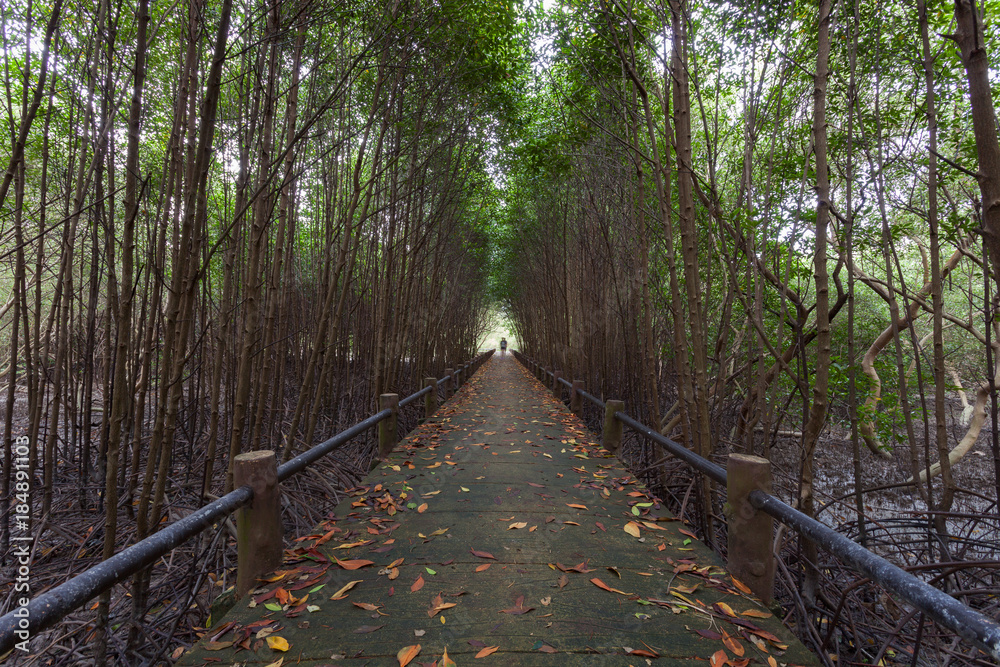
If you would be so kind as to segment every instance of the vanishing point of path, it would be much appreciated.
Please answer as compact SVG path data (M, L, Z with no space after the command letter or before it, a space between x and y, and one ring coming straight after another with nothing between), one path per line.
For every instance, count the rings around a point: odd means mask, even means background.
M581 422L513 359L495 357L431 420L414 431L312 534L298 539L279 570L206 633L205 638L178 664L265 665L507 665L798 665L818 662L758 601L740 591L715 555L685 531L586 430Z

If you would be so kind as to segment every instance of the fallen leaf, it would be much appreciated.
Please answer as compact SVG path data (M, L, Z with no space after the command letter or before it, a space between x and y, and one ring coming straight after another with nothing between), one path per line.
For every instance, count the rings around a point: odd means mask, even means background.
M284 658L282 657L278 659L278 660L268 664L264 667L282 667Z
M624 531L634 537L639 538L641 533L640 534L640 529L638 524L633 521L629 521L623 528Z
M419 575L410 588L411 592L415 592L419 590L423 587L425 582L422 576L423 575Z
M421 650L421 645L412 645L402 648L397 654L397 658L399 662L399 667L404 667L412 661Z
M756 609L750 609L741 613L741 615L754 618L768 618L772 616L771 613Z
M624 595L630 595L630 594L611 587L606 584L598 578L595 577L590 580L593 584L602 589L607 591L616 593Z
M588 507L582 504L568 503L567 502L567 506L572 508L584 510L588 510Z
M777 663L774 657L769 655L768 658L768 663L769 667L778 667Z
M369 565L374 565L373 561L360 559L350 560L340 560L335 557L336 563L342 568L346 570L356 570Z
M376 611L379 606L371 603L366 603L352 602L353 605L363 609L367 611Z
M363 582L363 580L356 580L350 582L337 591L330 599L333 600L338 600L346 598L346 593L358 584Z
M564 588L569 582L568 577L564 574L559 577L558 584L560 589Z
M703 629L699 629L695 632L706 639L715 640L722 640L723 636L719 633L715 631L711 630Z
M737 617L736 613L730 606L723 602L717 602L713 604L713 607L720 611L724 614L730 617L735 618Z
M728 656L725 651L720 649L711 656L710 661L711 667L723 667L728 661Z
M640 649L636 649L628 652L629 655L633 655L650 658L657 658L660 656L653 652Z
M735 587L742 592L746 594L752 594L751 589L745 584L736 578L731 576L731 579Z
M485 657L490 655L494 653L499 650L499 646L490 646L484 648L477 653L474 657L476 659Z
M527 527L527 522L514 522L516 523L511 523L508 528L508 530L515 529L522 529L526 527Z
M417 511L418 513L422 513L426 511L428 507L428 503L423 503L417 507Z
M480 565L476 567L475 572L481 572L486 570L490 568L491 564L490 563L486 563Z
M287 640L282 637L275 635L266 636L266 642L269 648L278 651L289 651L289 644Z
M457 667L455 662L449 658L447 649L445 647L441 662L440 667Z
M381 629L385 625L371 626L367 625L363 625L355 629L353 632L357 634L365 634L373 632Z
M474 555L480 558L489 559L494 559L495 561L495 556L487 552L483 551L479 551L473 548L470 548L470 552Z
M515 615L523 615L533 610L533 607L524 607L524 595L518 597L513 607L503 610L499 613L505 613Z
M217 651L226 649L231 647L235 643L232 641L213 641L205 643L205 649L209 651Z
M733 653L738 657L742 657L746 651L741 644L727 633L723 630L723 644Z

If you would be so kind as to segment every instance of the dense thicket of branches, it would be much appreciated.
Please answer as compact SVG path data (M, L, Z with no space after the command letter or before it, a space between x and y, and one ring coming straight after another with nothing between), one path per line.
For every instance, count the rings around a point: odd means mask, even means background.
M706 456L749 451L774 460L786 496L808 514L823 516L909 566L923 568L974 605L998 613L986 592L998 585L995 572L967 565L995 557L1000 461L996 424L996 274L997 144L989 65L999 46L980 3L695 2L687 0L599 0L593 3L565 3L546 16L547 70L537 90L532 127L509 178L510 217L501 246L507 310L524 352L605 396L626 400L627 410ZM828 628L849 588L814 546L804 541L787 551L800 628L822 654L844 650L848 660L879 660L888 649L910 658L922 620L911 616L867 633L891 615L875 592L846 602L846 610L872 602L873 618L852 618L839 645L807 627ZM644 443L635 443L636 465L697 517L708 540L716 541L722 507L706 484L690 482ZM883 530L903 512L924 531L886 544ZM992 438L981 437L993 405ZM872 491L894 483L891 500ZM964 574L941 575L944 561ZM994 541L966 540L985 531ZM937 645L940 660L956 652ZM969 404L961 384L974 386Z
M511 78L525 62L520 28L510 7L498 3L348 2L303 0L132 2L6 2L0 12L5 66L5 176L0 189L0 372L3 451L0 553L9 552L12 441L26 435L31 443L36 551L54 557L106 556L156 530L161 522L232 487L232 457L249 449L276 449L286 458L372 411L379 393L418 390L422 379L473 356L487 321L488 207L494 188L484 162L513 109ZM148 573L133 582L131 601L115 598L113 656L130 665L165 648L184 596L160 622L141 626L147 607L164 608L177 591L150 597ZM105 660L110 595L98 610L96 660ZM88 541L59 531L81 512L94 532ZM94 634L81 625L75 643ZM132 605L135 625L123 625Z

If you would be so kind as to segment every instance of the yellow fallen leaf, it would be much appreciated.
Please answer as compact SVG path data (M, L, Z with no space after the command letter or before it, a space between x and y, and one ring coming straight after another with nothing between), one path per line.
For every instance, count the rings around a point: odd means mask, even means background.
M350 582L344 586L333 595L330 599L333 600L337 600L342 599L346 597L346 593L358 584L363 582L363 580L356 580Z
M266 642L269 648L278 651L289 651L289 643L282 637L275 635L266 636Z
M508 528L508 530L515 529L522 529L526 527L527 527L527 522L514 522L516 523L511 523Z
M456 663L450 659L447 652L447 647L444 650L440 667L457 667Z
M756 609L749 609L749 610L742 612L741 615L754 618L768 618L772 616L771 613Z
M278 660L267 665L264 667L282 667L284 658L283 657L278 659Z
M623 528L624 532L628 533L634 537L639 538L641 533L640 534L640 529L637 523L633 521L629 521Z

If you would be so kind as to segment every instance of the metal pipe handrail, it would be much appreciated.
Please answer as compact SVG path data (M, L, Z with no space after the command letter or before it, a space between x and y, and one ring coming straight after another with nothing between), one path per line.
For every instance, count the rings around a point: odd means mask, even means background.
M988 653L995 659L1000 660L1000 624L858 544L852 540L769 494L756 490L748 496L755 507L792 528L838 557L855 570L905 600L937 622ZM645 437L657 443L695 469L722 485L727 485L727 473L725 468L700 456L622 412L616 412L614 417ZM603 406L603 402L581 390L577 390L583 397ZM559 378L571 388L571 383ZM555 375L546 370L549 376Z
M26 607L20 606L0 618L0 655L13 648L23 619L28 625L27 629L31 637L55 624L67 614L102 592L155 562L159 558L224 517L252 501L254 492L250 486L242 486L190 514L57 586L32 599ZM277 468L277 480L282 482L354 438L372 428L391 415L393 410L386 408L302 453ZM428 386L401 400L398 407L403 407L415 401L433 388ZM474 365L491 353L487 351L474 359L469 365ZM457 371L438 382L443 383L455 375ZM20 616L16 615L23 608L27 612Z

